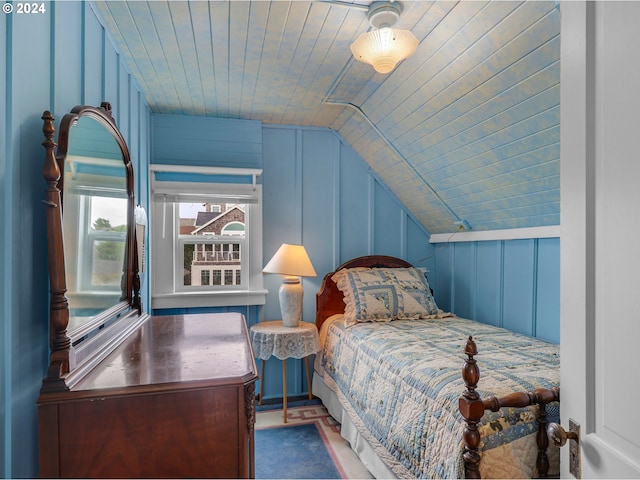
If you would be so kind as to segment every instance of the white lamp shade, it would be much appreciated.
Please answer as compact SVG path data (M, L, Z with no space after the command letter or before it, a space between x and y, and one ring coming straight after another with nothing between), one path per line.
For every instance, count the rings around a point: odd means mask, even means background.
M308 276L315 277L316 273L306 251L302 245L298 245L282 244L271 259L263 269L263 273L275 273L287 276Z
M354 58L361 62L371 64L378 73L388 73L393 70L398 63L408 57L414 54L417 48L419 42L411 31L385 27L378 29L374 29L366 33L361 34L358 38L351 46L351 50Z

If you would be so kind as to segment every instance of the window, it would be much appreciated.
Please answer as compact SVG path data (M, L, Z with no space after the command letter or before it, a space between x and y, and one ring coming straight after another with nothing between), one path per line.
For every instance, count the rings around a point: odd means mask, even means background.
M262 189L255 179L261 172L253 170L151 165L152 202L151 207L151 236L152 308L263 304L266 292L262 284Z
M221 231L221 235L231 235L244 236L245 230L244 223L240 222L233 221L223 227Z
M177 278L176 282L179 290L206 285L210 285L208 276L206 284L203 280L199 283L190 279L205 278L200 274L206 271L209 276L211 272L219 272L225 269L225 282L213 285L218 285L246 287L247 286L226 277L238 272L237 278L242 279L241 272L243 268L242 255L246 241L244 224L246 205L227 204L213 212L209 203L186 203L182 202L177 205L179 230L178 237L179 249L182 253L182 278ZM234 233L232 237L224 233L230 224Z

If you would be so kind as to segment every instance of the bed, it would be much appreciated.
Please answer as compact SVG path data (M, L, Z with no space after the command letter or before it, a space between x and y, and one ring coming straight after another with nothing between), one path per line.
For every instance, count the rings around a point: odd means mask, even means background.
M546 424L559 421L559 346L489 325L460 318L437 309L425 271L397 258L386 256L367 256L350 260L325 276L317 296L316 324L319 330L322 348L316 358L313 391L341 425L341 432L373 475L378 478L526 478L559 474L558 448L548 446ZM481 379L476 354L482 366Z

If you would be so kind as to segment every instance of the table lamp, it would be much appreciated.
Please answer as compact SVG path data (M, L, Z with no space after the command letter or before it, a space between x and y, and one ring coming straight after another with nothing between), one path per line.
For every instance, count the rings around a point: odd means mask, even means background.
M263 273L276 273L283 276L283 281L279 291L279 298L282 317L283 325L289 327L294 327L298 326L301 320L302 312L303 288L299 277L304 276L316 276L316 273L304 247L301 245L282 244L275 254L263 269Z

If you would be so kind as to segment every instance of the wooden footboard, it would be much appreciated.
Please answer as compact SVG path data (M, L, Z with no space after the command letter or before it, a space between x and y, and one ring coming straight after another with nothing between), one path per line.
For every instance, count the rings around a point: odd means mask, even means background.
M538 432L537 437L538 455L536 464L540 477L548 475L549 463L546 451L549 443L546 432L547 422L546 404L560 400L560 387L549 389L537 389L532 392L515 392L499 398L495 396L482 400L476 390L480 375L479 368L474 357L477 353L477 346L470 335L464 351L467 356L462 372L462 376L466 387L459 400L459 409L466 422L463 437L465 446L463 456L465 467L465 478L481 479L479 470L480 458L478 448L481 440L478 425L486 410L497 411L503 407L523 407L538 404Z

